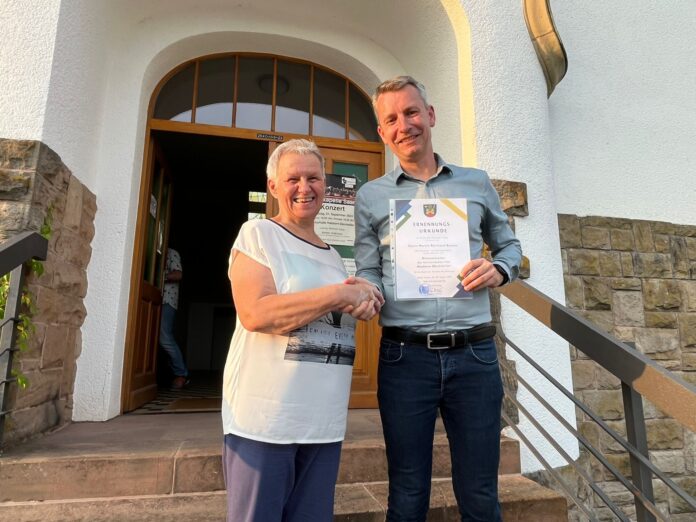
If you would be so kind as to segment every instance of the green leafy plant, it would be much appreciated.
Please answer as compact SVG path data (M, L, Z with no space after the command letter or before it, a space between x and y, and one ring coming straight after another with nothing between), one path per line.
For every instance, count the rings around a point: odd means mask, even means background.
M15 341L17 349L21 352L27 350L30 338L35 332L35 326L32 319L36 312L35 296L24 286L20 300L20 311L15 324L16 330L16 336ZM0 316L4 318L10 283L9 273L0 278ZM53 221L52 205L47 208L46 215L39 232L47 240L51 238ZM32 273L39 277L44 273L44 267L41 261L33 259L26 263L27 275ZM17 369L12 369L11 374L20 389L25 389L29 384L28 378Z
M17 330L15 339L16 345L20 352L27 349L30 336L34 333L35 327L30 317L35 313L35 305L33 295L25 288L21 296L21 304L22 310L19 314L15 325ZM0 278L0 315L4 317L9 289L9 274L6 274ZM11 375L16 381L19 388L23 389L28 386L28 379L19 370L12 368Z

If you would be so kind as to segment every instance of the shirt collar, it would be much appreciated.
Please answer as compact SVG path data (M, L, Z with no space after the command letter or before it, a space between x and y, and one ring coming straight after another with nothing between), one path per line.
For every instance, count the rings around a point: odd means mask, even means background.
M452 175L452 170L449 164L439 155L435 152L435 158L437 166L436 175L431 180L436 178L443 174L445 174L451 177ZM392 179L395 185L399 183L402 178L405 179L416 180L412 176L408 175L403 169L399 163L397 166L389 175Z

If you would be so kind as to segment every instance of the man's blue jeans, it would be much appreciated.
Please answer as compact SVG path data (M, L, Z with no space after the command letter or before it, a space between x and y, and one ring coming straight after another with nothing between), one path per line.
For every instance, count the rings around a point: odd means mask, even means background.
M422 345L398 342L383 338L381 343L378 379L378 398L386 446L389 471L389 495L387 520L400 522L425 521L429 507L434 429L438 409L445 425L451 452L453 485L462 521L501 521L497 492L497 480L500 450L500 414L503 392L495 344L493 338L444 350L431 350Z
M168 355L172 371L175 376L181 376L186 377L188 373L181 351L176 341L174 334L174 322L176 313L176 309L170 305L165 303L162 308L159 343Z

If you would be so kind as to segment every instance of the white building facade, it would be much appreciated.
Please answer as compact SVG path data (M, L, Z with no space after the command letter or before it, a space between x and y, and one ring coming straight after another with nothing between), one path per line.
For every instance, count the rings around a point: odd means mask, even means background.
M658 221L696 226L696 186L692 171L696 162L696 68L682 49L695 39L696 6L683 2L638 2L604 6L577 1L552 3L556 25L568 55L569 72L549 99L545 78L525 23L523 3L466 0L302 1L297 2L201 0L95 1L81 0L6 0L0 8L0 25L7 29L0 47L0 139L40 141L58 153L73 175L96 196L95 232L87 275L86 313L74 385L72 420L106 420L122 413L123 375L141 182L147 157L148 111L154 91L169 72L187 61L219 53L257 53L302 60L335 71L369 94L380 81L404 73L423 81L438 118L433 134L436 149L447 161L484 168L492 178L526 183L529 215L516 220L516 231L531 266L530 285L565 304L564 267L558 215L595 216ZM568 344L504 299L501 320L507 335L524 348L569 389L574 389ZM574 458L579 454L576 440L521 388L518 397ZM517 361L518 372L537 387L571 423L575 424L575 408L522 361ZM553 452L522 415L519 426L550 456ZM529 471L539 467L531 455L523 454L523 467ZM558 455L549 457L553 466L566 464ZM393 158L386 156L385 168L393 166Z

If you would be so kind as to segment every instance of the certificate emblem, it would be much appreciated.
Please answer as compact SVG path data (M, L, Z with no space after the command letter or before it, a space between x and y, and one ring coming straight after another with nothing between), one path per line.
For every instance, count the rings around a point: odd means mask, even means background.
M437 213L437 205L435 204L424 204L423 207L423 211L425 216L429 218L430 218L434 217Z

